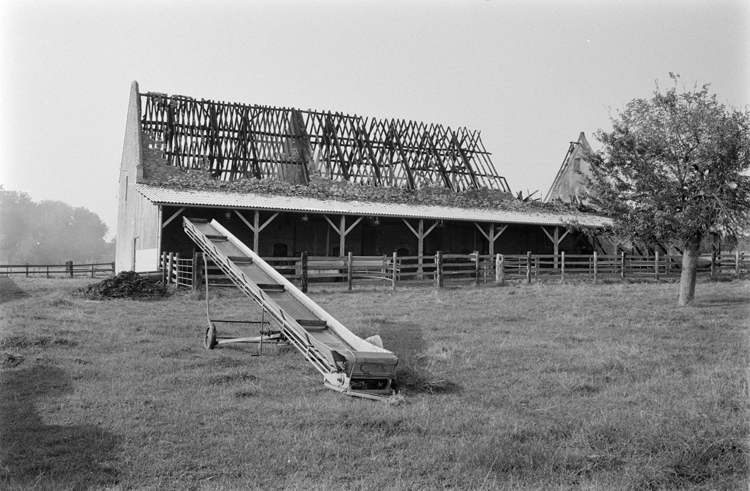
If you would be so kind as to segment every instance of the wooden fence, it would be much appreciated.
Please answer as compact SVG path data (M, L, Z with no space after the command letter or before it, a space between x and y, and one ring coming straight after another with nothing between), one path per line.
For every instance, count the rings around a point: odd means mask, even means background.
M346 284L349 290L355 284L386 284L395 289L398 282L431 282L438 288L452 282L501 283L507 280L520 280L528 283L553 280L565 281L571 279L597 281L608 279L651 279L656 281L680 277L683 256L676 255L632 256L623 253L619 255L603 255L533 254L517 255L443 254L439 252L434 255L422 256L361 256L326 257L308 256L304 252L301 256L263 258L267 262L288 279L296 283L306 292L311 285L334 282ZM741 278L750 276L750 255L746 252L701 255L697 274L714 278ZM199 256L185 259L176 254L163 253L161 267L164 283L196 288L203 282L203 265ZM209 284L219 286L233 286L218 267L209 262L208 273Z
M55 277L63 277L88 276L92 277L103 276L112 276L115 272L115 263L75 264L71 261L61 265L33 265L29 264L15 265L0 265L0 276L5 276L22 275L26 277L36 276Z

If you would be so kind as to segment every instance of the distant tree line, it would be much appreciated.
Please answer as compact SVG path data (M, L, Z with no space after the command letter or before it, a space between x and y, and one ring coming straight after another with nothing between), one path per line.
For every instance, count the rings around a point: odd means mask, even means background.
M62 202L46 200L36 203L24 192L6 190L0 184L0 263L60 264L70 261L79 263L112 261L114 257L114 245L105 241L108 228L96 214L83 207L74 207Z

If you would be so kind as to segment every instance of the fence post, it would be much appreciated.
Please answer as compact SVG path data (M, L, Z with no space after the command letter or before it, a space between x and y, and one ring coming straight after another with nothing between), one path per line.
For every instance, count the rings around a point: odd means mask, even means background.
M28 279L29 275L29 266L28 261L25 265L25 275Z
M526 263L526 284L530 284L531 282L531 252L527 250Z
M91 267L91 277L94 278L95 274L94 264L92 264Z
M711 254L710 273L710 277L712 280L715 279L716 273L716 253L714 250Z
M68 262L69 266L69 270L70 278L74 278L74 265L73 261L70 261Z
M49 265L46 265L46 278L49 278Z
M397 252L393 252L392 257L392 291L396 290L397 268Z
M167 283L167 276L168 260L168 256L166 251L163 251L161 255L161 261L160 265L162 273L162 285L166 285Z
M443 279L443 260L442 251L437 251L435 257L436 268L435 277L435 285L437 289L443 288L444 284Z
M565 252L561 250L560 255L560 259L561 279L561 283L565 281Z
M735 276L738 280L740 277L740 263L741 265L739 248L738 246L735 252Z
M655 280L658 282L660 278L659 277L659 250L655 251Z
M505 271L504 270L504 256L500 254L496 254L495 267L495 280L496 284L503 284L504 282Z
M168 256L168 257L167 279L166 284L171 284L172 280L174 264L174 253L170 252Z
M181 256L179 252L175 254L175 283L177 287L181 286L180 284L183 271L182 272Z
M596 285L597 281L597 275L598 269L597 271L598 263L597 253L595 250L593 253L593 281Z
M347 268L347 272L348 290L352 290L353 273L352 254L350 251L348 254Z
M306 251L301 253L301 289L303 293L307 293L308 289L308 255Z
M479 279L480 273L479 275L480 256L479 251L474 251L474 284L477 285L479 284Z
M115 273L115 262L112 262L111 265L112 274L114 275Z
M625 270L625 259L626 255L624 251L622 251L621 254L621 279L624 279L626 275Z

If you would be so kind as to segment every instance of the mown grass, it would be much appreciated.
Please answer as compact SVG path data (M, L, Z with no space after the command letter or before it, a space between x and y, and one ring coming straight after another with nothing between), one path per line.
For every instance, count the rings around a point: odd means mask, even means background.
M307 490L486 489L746 489L748 477L748 393L750 286L747 282L702 283L694 307L677 308L673 284L546 284L449 288L436 293L427 288L346 292L337 288L313 293L312 298L360 336L376 334L401 357L399 386L405 401L395 405L349 398L323 388L321 377L292 349L266 345L260 357L256 346L244 345L208 351L201 347L205 321L204 302L188 294L157 301L87 301L68 294L88 280L13 279L0 282L0 362L0 489L183 489L208 490L273 489ZM256 313L243 298L226 291L211 307L254 319Z

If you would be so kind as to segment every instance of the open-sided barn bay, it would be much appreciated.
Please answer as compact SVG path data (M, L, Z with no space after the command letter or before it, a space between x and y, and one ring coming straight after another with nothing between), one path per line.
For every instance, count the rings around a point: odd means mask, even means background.
M90 280L24 279L2 280L0 482L8 489L429 489L739 489L748 479L748 391L750 288L749 282L701 283L696 306L677 308L675 284L549 284L467 287L436 292L426 288L348 291L333 288L310 296L359 336L377 334L401 358L404 402L393 405L349 398L323 388L321 377L293 350L266 345L260 358L255 346L203 349L204 302L182 293L160 301L87 301L69 294ZM211 306L255 316L243 298L227 290Z

